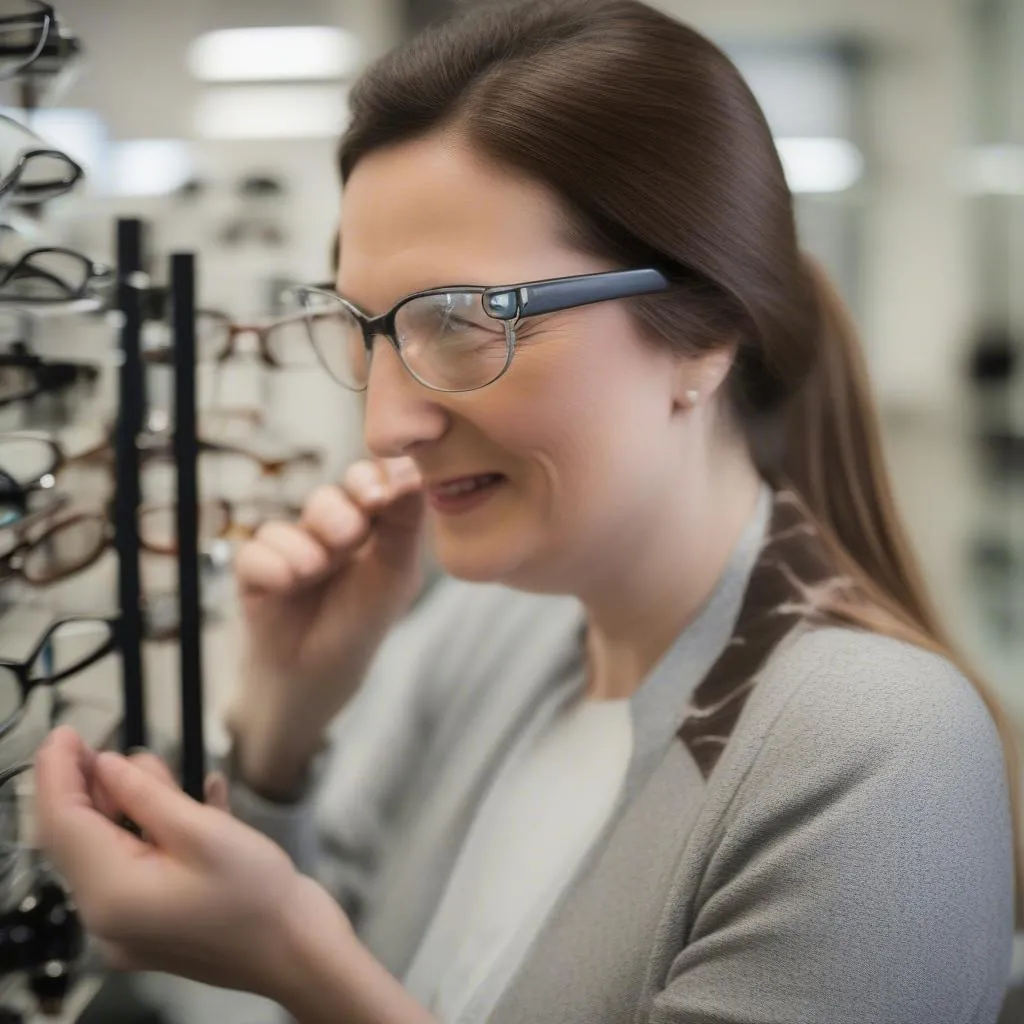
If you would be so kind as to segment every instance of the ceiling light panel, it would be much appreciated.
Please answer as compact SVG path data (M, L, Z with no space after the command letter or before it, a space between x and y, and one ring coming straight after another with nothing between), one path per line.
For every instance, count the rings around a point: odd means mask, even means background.
M223 29L199 37L191 46L188 55L188 67L197 79L208 82L242 82L324 80L351 77L358 68L360 56L358 41L354 35L340 28L308 26Z

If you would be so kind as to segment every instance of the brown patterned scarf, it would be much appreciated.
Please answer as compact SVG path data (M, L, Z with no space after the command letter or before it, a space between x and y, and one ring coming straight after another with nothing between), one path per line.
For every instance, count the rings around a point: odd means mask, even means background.
M840 594L848 598L856 589L852 581L838 571L819 532L801 499L792 491L777 492L766 538L750 578L734 632L727 646L693 694L678 736L690 750L705 779L711 774L731 736L742 711L757 681L758 673L776 647L795 627L806 622L823 623L836 620L828 612L829 599Z

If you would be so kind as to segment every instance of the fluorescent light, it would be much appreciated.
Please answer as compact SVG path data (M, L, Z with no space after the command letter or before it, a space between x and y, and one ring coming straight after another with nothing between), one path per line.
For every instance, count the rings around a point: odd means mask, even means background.
M188 142L175 139L141 139L118 142L111 146L108 191L114 196L142 196L163 195L173 192L191 177L194 169L191 151Z
M218 139L272 139L333 137L341 134L347 121L347 91L339 86L288 85L284 86L267 86L219 87L208 90L200 96L195 115L195 129L201 137Z
M961 155L957 169L958 184L968 193L980 196L1024 196L1024 145L990 144L973 148Z
M825 194L846 191L858 182L864 172L864 159L858 148L850 141L840 138L778 138L776 143L790 189L795 193Z
M202 81L222 82L322 80L348 77L357 69L360 54L358 42L352 34L341 29L326 27L282 27L278 28L241 28L216 31L202 36L190 46L188 64L194 76Z

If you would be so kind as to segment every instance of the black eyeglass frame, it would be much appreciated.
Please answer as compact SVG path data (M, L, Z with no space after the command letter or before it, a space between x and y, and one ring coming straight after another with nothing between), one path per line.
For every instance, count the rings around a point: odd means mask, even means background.
M32 492L51 490L55 485L55 476L67 463L67 457L61 445L51 437L29 432L0 432L0 503L23 503ZM3 466L2 451L5 442L23 442L35 443L51 453L45 468L31 479L24 481L19 481Z
M28 0L38 8L39 28L39 40L20 63L0 73L0 81L15 78L29 67L42 55L53 31L57 26L57 16L54 8L41 0ZM34 27L35 19L27 13L0 18L0 26L23 23Z
M92 616L67 616L56 620L46 629L30 654L23 660L0 657L0 667L8 669L16 678L20 686L21 698L18 710L4 721L0 722L0 738L5 736L16 727L23 715L32 691L42 686L53 686L83 671L110 654L118 648L119 620L115 618ZM107 640L88 656L63 670L49 675L33 675L31 669L55 634L62 627L73 622L102 623L108 627L109 633Z
M671 281L660 271L653 268L639 268L547 279L503 286L451 285L421 290L403 297L386 312L375 317L366 313L331 287L319 286L295 286L286 292L308 310L307 296L318 295L341 305L360 323L369 365L375 338L381 335L388 340L407 372L427 389L445 393L462 393L475 391L494 383L506 373L512 362L516 347L515 326L523 319L607 301L661 292L671 287ZM488 381L468 388L442 388L422 379L405 361L396 332L396 317L403 307L414 300L454 292L479 294L484 313L505 326L507 357L499 372ZM317 345L313 342L318 358L329 372ZM342 383L349 390L364 392L368 385L352 388Z
M6 125L16 130L24 139L27 145L19 151L14 167L0 179L0 204L32 205L62 196L73 189L84 176L84 168L64 152L41 144L42 140L23 124L5 115L0 115L0 130ZM63 162L69 169L69 173L63 178L55 182L21 184L21 179L32 160L39 158L52 158Z
M32 307L64 304L91 297L93 289L107 286L113 282L113 268L106 264L98 263L82 253L68 248L55 246L33 248L22 253L11 263L0 263L0 306L7 305ZM11 298L3 294L3 290L16 279L34 278L47 280L64 290L64 296L49 298ZM72 287L68 282L57 275L32 264L32 259L48 254L56 254L72 258L80 264L83 274L82 284Z

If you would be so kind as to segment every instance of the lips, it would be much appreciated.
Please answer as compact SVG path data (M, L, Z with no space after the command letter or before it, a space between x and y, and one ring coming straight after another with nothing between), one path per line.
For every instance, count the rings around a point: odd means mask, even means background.
M503 475L495 473L485 473L449 479L438 484L433 485L428 489L440 498L456 498L494 484L503 479Z

